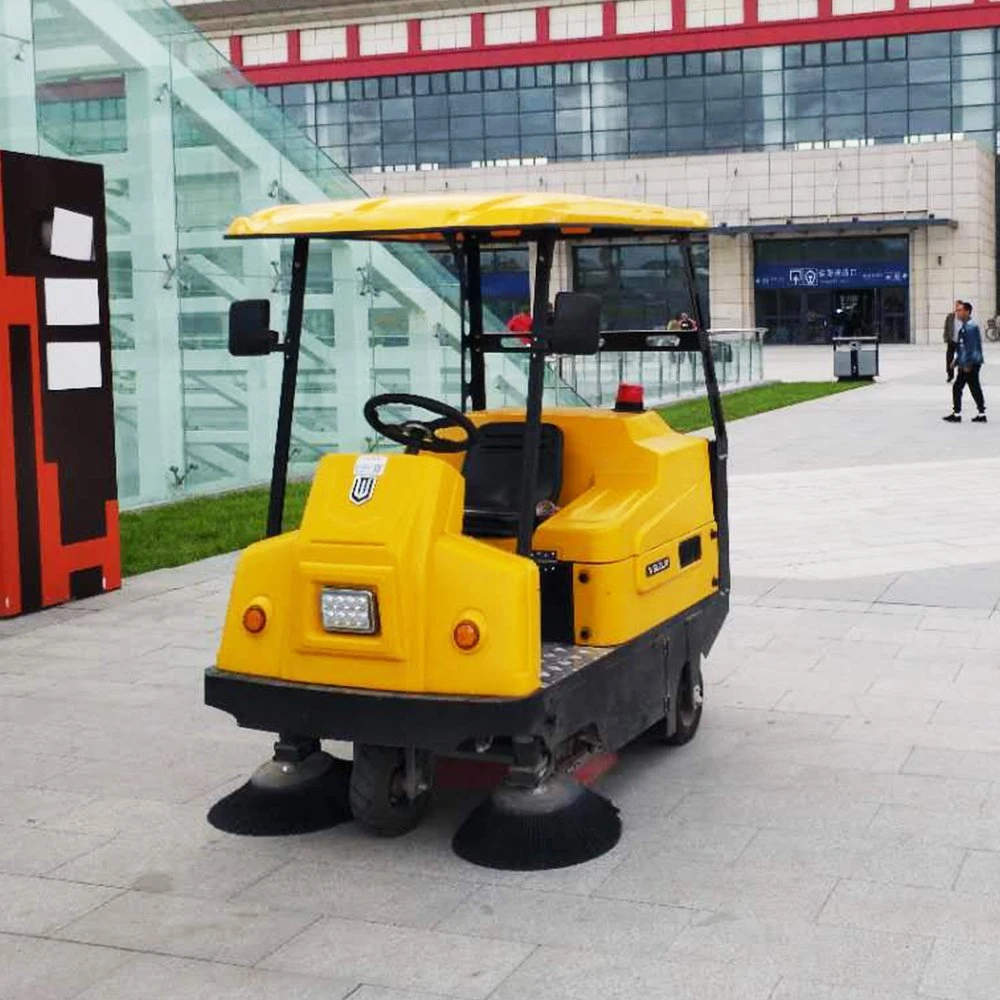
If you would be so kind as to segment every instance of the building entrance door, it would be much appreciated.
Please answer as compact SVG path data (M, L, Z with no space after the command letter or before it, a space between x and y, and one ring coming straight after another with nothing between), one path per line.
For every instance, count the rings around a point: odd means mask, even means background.
M870 336L876 327L876 289L858 289L856 290L838 290L832 294L832 313L831 322L836 336Z
M900 237L759 240L755 242L756 325L769 329L769 343L804 344L829 343L834 336L878 335L882 342L908 342L908 287L909 281L908 238Z

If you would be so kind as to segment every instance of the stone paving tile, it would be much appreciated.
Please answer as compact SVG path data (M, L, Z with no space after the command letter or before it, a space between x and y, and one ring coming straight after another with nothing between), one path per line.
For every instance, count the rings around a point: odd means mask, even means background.
M70 792L58 792L47 788L7 786L0 797L0 823L7 825L33 825L53 820L89 802L92 796ZM64 766L53 773L62 772ZM12 780L18 775L8 775Z
M278 1000L344 1000L349 994L353 1000L364 994L355 991L357 984L351 981L320 978L154 955L132 956L132 959L95 985L74 996L74 1000Z
M969 850L967 854L961 870L955 884L955 891L986 894L1000 898L1000 852Z
M877 836L905 836L923 843L934 842L938 844L971 849L1000 850L1000 825L994 819L977 812L961 812L954 810L947 812L934 811L898 805L883 805L871 826L870 833Z
M811 920L816 917L836 883L835 877L773 869L761 870L723 865L695 864L668 867L645 859L630 859L621 864L595 891L600 896L717 911L760 919L791 919Z
M408 990L403 991L375 986L363 985L350 994L350 1000L439 1000L442 995Z
M44 935L101 905L117 895L117 890L75 883L54 878L43 878L0 874L0 933Z
M242 965L254 965L316 920L315 915L146 892L126 892L58 931L59 939L77 942Z
M809 768L799 775L798 783L818 794L825 788L834 788L839 792L861 801L897 804L930 809L952 809L974 811L983 807L991 792L991 785L985 781L969 779L952 779L915 774L881 773L815 768Z
M912 935L892 934L825 926L787 919L767 921L717 914L698 920L681 934L672 948L674 956L692 955L700 958L742 966L769 968L780 975L851 985L891 988L916 988L932 945L932 940Z
M202 844L219 839L219 833L206 822L206 809L190 805L116 796L90 798L83 804L70 809L44 821L43 825L49 828L70 832L104 834L109 837L124 833L148 838L152 830L158 839L177 847Z
M833 692L792 690L785 693L775 706L775 710L832 715L864 719L899 720L929 722L939 707L939 700L898 697L886 697L875 695L858 695L854 696Z
M928 996L945 1000L996 1000L1000 978L1000 952L995 941L987 943L940 939L936 941L920 985L921 997Z
M730 825L833 832L847 834L864 832L874 817L878 806L873 802L860 801L852 795L828 788L819 795L812 794L811 790L798 788L776 789L732 789L720 792L695 792L688 795L671 814L671 819L704 824L724 823Z
M901 769L903 773L961 778L972 780L1000 780L1000 752L988 753L973 751L963 751L915 746L908 756Z
M540 947L502 984L489 1000L578 1000L582 997L598 997L605 1000L768 1000L778 978L771 970L750 966L740 968L686 957L682 959L663 956L637 963L630 956L619 956L588 950L586 941L581 941L577 950Z
M630 955L637 961L662 954L690 922L695 913L690 909L626 900L586 897L491 886L478 890L437 925L438 930L473 936L571 948L586 940L588 948L620 956Z
M0 872L25 875L41 875L51 871L56 867L97 848L110 839L105 835L67 832L28 826L0 826Z
M306 862L291 862L261 879L234 897L233 902L274 906L290 910L299 909L342 918L429 928L450 914L475 891L475 886L467 882L375 871L338 864L332 856L330 863Z
M878 600L881 596L897 579L896 573L883 575L833 580L783 579L772 586L765 592L768 597L805 598L810 599L826 599L838 601L853 600L869 604Z
M836 887L819 917L819 923L838 926L941 938L950 938L987 943L1000 941L1000 895L921 887L890 885L843 879Z
M281 861L273 853L257 850L250 844L242 844L237 852L230 845L217 843L179 845L155 830L145 836L122 834L98 848L53 870L50 876L78 882L156 893L167 893L207 899L225 899L264 877L281 865Z
M907 990L903 992L874 989L840 986L796 979L782 979L769 1000L927 1000L926 996Z
M45 939L0 934L0 1000L71 1000L87 987L102 980L132 957L128 953L109 948L87 946Z
M780 830L762 830L740 856L735 867L756 870L763 868L907 885L950 888L958 874L965 856L965 849L960 845L935 843L933 838L916 842L909 836L894 831L873 836L871 832L855 837L839 837L807 832Z
M532 944L470 937L461 935L330 918L325 918L282 947L261 963L264 968L310 975L342 977L377 986L422 990L476 1000L484 1000L535 950Z

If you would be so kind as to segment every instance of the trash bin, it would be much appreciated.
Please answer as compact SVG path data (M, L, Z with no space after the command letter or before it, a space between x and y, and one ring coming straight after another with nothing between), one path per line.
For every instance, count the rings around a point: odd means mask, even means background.
M879 373L879 336L859 336L857 337L833 337L834 357L834 375L839 381L864 379L873 380Z

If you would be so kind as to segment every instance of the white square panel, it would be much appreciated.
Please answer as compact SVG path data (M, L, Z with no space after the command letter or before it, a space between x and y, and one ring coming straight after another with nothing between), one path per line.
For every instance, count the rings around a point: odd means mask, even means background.
M103 384L100 344L95 342L50 342L46 345L47 367L47 386L49 390L58 391L93 388L100 388Z
M91 326L99 324L100 317L98 283L97 279L78 279L44 278L44 287L46 324L50 326Z
M91 261L93 257L93 243L94 221L91 216L56 207L53 216L50 251L53 256L79 261Z

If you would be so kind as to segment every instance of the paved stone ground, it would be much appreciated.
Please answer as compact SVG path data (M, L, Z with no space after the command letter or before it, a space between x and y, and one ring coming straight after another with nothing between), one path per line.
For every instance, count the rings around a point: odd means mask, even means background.
M937 351L886 352L884 384L738 423L732 427L735 608L705 671L710 687L702 732L686 749L635 747L603 783L622 810L626 832L614 852L584 867L532 875L487 872L454 858L448 839L470 799L445 795L425 826L401 841L377 841L346 825L322 834L264 842L226 837L205 823L205 810L267 755L268 740L201 706L200 670L211 659L233 560L224 558L131 581L123 592L0 626L0 998L12 1000L321 1000L644 998L656 1000L995 1000L1000 992L1000 519L997 502L1000 425L949 427L939 421L947 402ZM772 370L787 378L826 374L826 352L774 353Z

